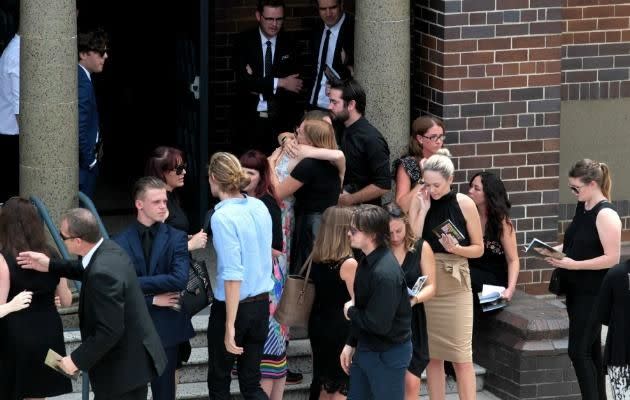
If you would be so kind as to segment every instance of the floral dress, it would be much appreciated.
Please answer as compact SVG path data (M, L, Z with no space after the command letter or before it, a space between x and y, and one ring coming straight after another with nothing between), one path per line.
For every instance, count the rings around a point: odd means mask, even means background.
M273 271L272 278L275 284L270 294L270 315L268 336L264 345L261 363L261 372L262 378L271 379L279 379L285 377L287 372L286 349L286 342L288 338L288 331L287 327L278 323L273 316L278 305L286 279L288 269L292 235L294 226L294 206L295 200L293 196L280 201L283 238L283 253L273 259ZM275 169L276 174L281 183L290 173L288 167L290 159L287 155L281 155Z

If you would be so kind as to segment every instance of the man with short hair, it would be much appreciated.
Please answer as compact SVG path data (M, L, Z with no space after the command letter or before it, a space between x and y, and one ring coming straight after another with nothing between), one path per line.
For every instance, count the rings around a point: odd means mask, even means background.
M47 272L83 282L80 294L79 314L82 343L73 353L61 359L61 369L70 374L75 374L79 369L87 371L96 400L145 400L147 396L147 383L165 369L166 357L146 307L133 266L124 251L113 242L102 238L94 215L89 210L77 208L68 211L62 216L60 234L70 253L82 256L81 261L50 260L45 254L33 252L21 252L17 258L18 263L24 268Z
M343 122L345 128L343 134L340 147L346 158L346 170L343 185L344 190L339 198L339 205L346 206L367 203L381 205L381 197L391 189L390 154L387 142L382 135L364 116L366 105L366 95L364 90L358 82L353 80L332 83L329 95L330 103L329 108L337 121Z
M98 172L98 163L100 159L100 150L102 141L99 128L99 117L96 99L92 82L92 74L103 72L104 64L108 57L108 40L105 32L100 30L79 34L77 39L79 60L78 71L78 89L79 157L79 190L91 198L94 194Z
M254 148L268 154L276 147L276 136L282 131L293 131L298 122L300 111L298 105L300 93L302 89L302 80L299 76L299 66L295 45L292 39L282 31L285 15L285 6L282 0L259 0L256 12L257 27L239 34L235 46L234 64L238 95L238 101L233 113L238 130L238 145L240 152Z
M142 177L135 183L133 191L134 203L137 210L137 220L113 239L127 252L133 262L140 286L145 295L146 304L162 342L168 361L165 371L150 383L154 400L171 400L175 398L175 370L180 357L180 345L186 345L189 339L195 335L189 315L174 309L178 304L179 292L186 288L190 264L187 248L187 234L163 223L167 216L167 198L165 182L155 177Z
M316 3L321 22L317 24L311 37L310 47L314 69L312 73L314 79L308 93L309 97L309 108L328 109L329 101L327 91L328 79L324 72L326 65L343 80L351 78L353 73L354 51L354 17L344 12L343 0L317 0Z

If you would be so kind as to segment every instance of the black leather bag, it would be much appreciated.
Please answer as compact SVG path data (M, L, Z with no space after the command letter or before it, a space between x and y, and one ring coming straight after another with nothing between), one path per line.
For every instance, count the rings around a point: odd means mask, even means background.
M179 304L174 308L179 311L184 312L192 317L214 301L214 296L205 262L191 259L189 271L188 282L185 290L180 292Z
M567 290L567 285L565 273L565 270L560 268L555 268L552 273L549 284L548 290L549 292L558 296L562 296L566 294Z

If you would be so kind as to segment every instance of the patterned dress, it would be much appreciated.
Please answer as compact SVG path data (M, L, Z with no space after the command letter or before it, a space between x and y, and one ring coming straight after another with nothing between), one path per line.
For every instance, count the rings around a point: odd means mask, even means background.
M281 201L281 217L283 237L283 253L273 259L273 275L274 287L270 294L270 315L268 336L264 345L261 363L261 370L262 378L271 379L280 379L286 376L287 371L286 348L286 342L288 338L288 331L287 327L278 323L273 316L278 305L286 279L291 247L291 241L294 225L294 204L295 200L292 196ZM288 166L290 158L283 154L278 161L275 171L280 183L289 176Z

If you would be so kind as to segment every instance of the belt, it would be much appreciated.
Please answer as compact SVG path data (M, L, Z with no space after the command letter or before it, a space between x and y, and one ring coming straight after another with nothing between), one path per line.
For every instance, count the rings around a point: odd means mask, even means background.
M240 301L241 304L246 303L256 302L258 301L269 300L269 293L265 292L257 295L248 297Z
M448 253L437 253L435 255L436 267L441 268L446 272L452 275L452 277L469 289L471 288L471 283L470 272L468 264L468 259L466 258Z
M265 119L269 118L269 113L266 111L261 111L257 113L260 118L265 118Z

